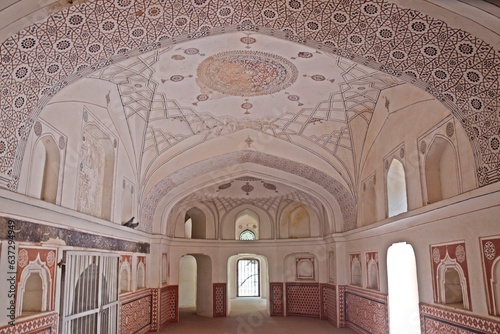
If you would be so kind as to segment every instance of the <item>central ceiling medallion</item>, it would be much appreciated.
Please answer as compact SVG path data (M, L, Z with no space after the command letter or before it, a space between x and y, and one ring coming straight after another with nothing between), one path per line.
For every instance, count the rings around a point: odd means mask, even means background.
M198 68L198 76L202 84L213 90L227 95L238 96L256 96L272 94L282 90L288 87L296 81L298 72L295 66L288 60L280 56L264 52L250 51L229 51L216 54L204 60Z

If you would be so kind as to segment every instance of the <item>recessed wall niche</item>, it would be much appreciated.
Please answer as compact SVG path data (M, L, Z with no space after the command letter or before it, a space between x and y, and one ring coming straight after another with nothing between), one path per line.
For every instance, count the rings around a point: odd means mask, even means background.
M471 310L470 296L469 277L467 262L465 243L462 241L443 244L431 245L430 250L432 269L432 273L434 297L434 302L456 308Z
M351 253L350 255L349 253L350 272L351 276L350 283L352 285L361 287L362 285L362 268L361 257L361 253Z
M367 288L375 290L380 290L379 284L380 286L379 279L379 260L377 251L374 251L365 253L366 269L366 276Z
M457 149L458 147L455 122L453 117L447 117L426 133L418 138L420 168L423 202L424 205L435 203L447 198L452 197L462 192L462 181L460 169L459 157Z
M488 311L489 315L500 316L500 251L499 253L500 245L500 236L491 236L491 237L480 238L480 248L482 255L482 260L483 274L487 296Z
M18 249L18 254L17 273L16 277L17 281L16 306L16 316L28 316L34 314L53 310L55 303L55 286L57 249L47 248L35 248L27 246L20 246Z

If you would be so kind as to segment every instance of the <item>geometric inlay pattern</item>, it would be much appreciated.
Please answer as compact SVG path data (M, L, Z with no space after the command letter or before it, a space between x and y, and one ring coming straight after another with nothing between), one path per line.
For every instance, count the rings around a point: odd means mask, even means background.
M286 283L286 314L288 315L303 316L320 317L320 289L318 284L310 283Z
M216 317L225 317L226 315L226 283L214 283L213 286L213 316Z
M151 290L147 289L146 291L142 290L131 295L127 295L126 298L121 298L120 304L121 334L146 333L150 330L151 319L152 301Z
M433 95L447 106L459 120L473 144L479 185L485 185L500 180L500 147L498 138L500 97L500 55L492 46L466 32L414 10L408 10L382 0L368 1L312 1L246 0L230 3L223 1L188 1L172 3L153 4L145 0L89 0L54 14L46 20L32 25L6 40L0 47L0 108L2 115L0 122L0 181L17 191L23 156L28 136L41 110L58 91L82 77L124 59L191 39L199 38L233 29L256 31L322 49L382 71L417 85Z
M500 322L490 319L478 317L469 313L461 312L421 303L420 306L420 314L423 334L434 334L449 333L453 334L486 333L500 333Z
M336 288L334 285L327 284L321 285L322 307L322 319L328 319L333 325L337 326L337 299Z
M202 83L214 90L228 95L241 96L254 96L271 94L284 89L294 83L298 75L296 67L288 60L280 56L264 52L248 51L228 51L222 53L216 54L203 61L198 68L198 76Z
M0 334L53 334L57 334L59 316L55 313L48 314L25 321L22 320L18 321L16 320L14 326L10 325L0 328Z
M283 301L283 283L270 283L270 290L271 316L283 316L284 314Z
M160 328L170 323L174 322L178 322L178 286L168 286L160 289Z
M360 328L366 332L384 334L389 332L388 327L388 319L387 296L373 293L374 292L368 293L362 290L349 289L346 293L345 297L346 305L346 321L349 327ZM374 295L378 299L372 299Z

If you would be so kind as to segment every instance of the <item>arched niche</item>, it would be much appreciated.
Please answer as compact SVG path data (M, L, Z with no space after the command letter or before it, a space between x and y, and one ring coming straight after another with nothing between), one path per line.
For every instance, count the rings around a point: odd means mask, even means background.
M361 288L362 284L362 269L360 259L357 257L353 257L351 263L351 285L360 286Z
M38 140L33 151L31 162L31 167L28 191L28 195L56 205L59 185L60 163L60 154L59 149L54 139L51 135L45 135Z
M303 238L316 237L321 235L321 229L319 217L316 211L310 208L308 205L293 201L282 208L279 214L279 236L281 239L294 238Z
M137 265L136 281L136 285L137 289L142 289L146 287L146 273L145 266L143 262L139 262Z
M493 293L494 313L496 315L500 315L500 260L497 258L496 262L493 264L492 269L492 273L491 284Z
M452 197L460 193L459 170L457 160L457 154L455 149L451 142L442 136L436 136L429 148L425 160L425 176L427 192L427 204L434 203L444 199Z
M114 181L115 155L113 142L107 134L94 124L88 124L83 130L80 156L78 192L78 201L77 210L84 213L107 220L111 220L113 187Z
M193 207L186 212L185 219L185 224L190 225L191 235L186 235L186 238L197 239L206 239L207 226L206 221L206 217L203 211L196 207ZM184 231L189 232L189 228Z
M174 218L168 223L173 225L171 230L176 238L199 239L215 239L216 233L216 219L213 212L207 204L203 203L197 203L196 206L189 207L189 209L185 208L175 208L166 216Z
M235 224L235 240L242 240L241 237L243 232L249 231L254 234L254 239L247 239L250 240L259 240L259 232L260 218L258 214L254 211L249 209L244 209L236 215Z
M462 268L458 262L450 257L447 253L445 258L441 262L437 268L438 301L440 304L454 304L452 306L466 309L470 309L470 304L468 296L468 288L466 276Z
M123 261L120 267L119 278L120 289L120 293L123 293L131 291L131 264L126 260L124 261Z
M247 229L244 227L248 225L253 229L253 225L257 225L256 231L258 232L257 236L259 240L268 240L273 238L274 234L274 221L268 212L257 206L249 204L244 204L231 210L221 218L220 229L220 238L224 240L235 240L235 238L239 239L239 234L237 233ZM239 219L249 223L241 223L242 227L240 231L239 224L235 223ZM258 224L255 223L256 220Z
M377 216L376 197L377 199L375 188L375 175L373 175L363 182L362 202L361 203L362 212L359 216L362 220L361 226L371 225L377 221Z
M386 183L387 203L388 213L388 217L392 217L405 212L408 211L408 202L407 197L406 178L405 169L402 163L398 159L394 158L391 163L387 172Z
M52 281L49 270L45 264L38 255L35 261L31 261L24 269L19 280L16 299L16 316L23 316L46 311L51 310L51 293Z
M370 259L372 260L368 261L367 268L367 288L377 290L379 290L379 270L377 261L374 260L376 259Z
M319 276L319 266L318 261L315 255L311 253L305 252L298 252L289 254L285 257L283 265L284 265L284 273L283 273L285 282L308 281L318 281Z

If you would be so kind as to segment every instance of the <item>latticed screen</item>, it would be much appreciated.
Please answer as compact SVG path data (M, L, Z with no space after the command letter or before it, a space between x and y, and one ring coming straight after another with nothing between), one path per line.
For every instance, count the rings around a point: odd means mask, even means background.
M238 297L256 297L260 296L260 278L259 261L255 259L243 259L238 261Z
M256 238L255 233L253 231L249 230L245 230L241 232L239 240L255 240Z

